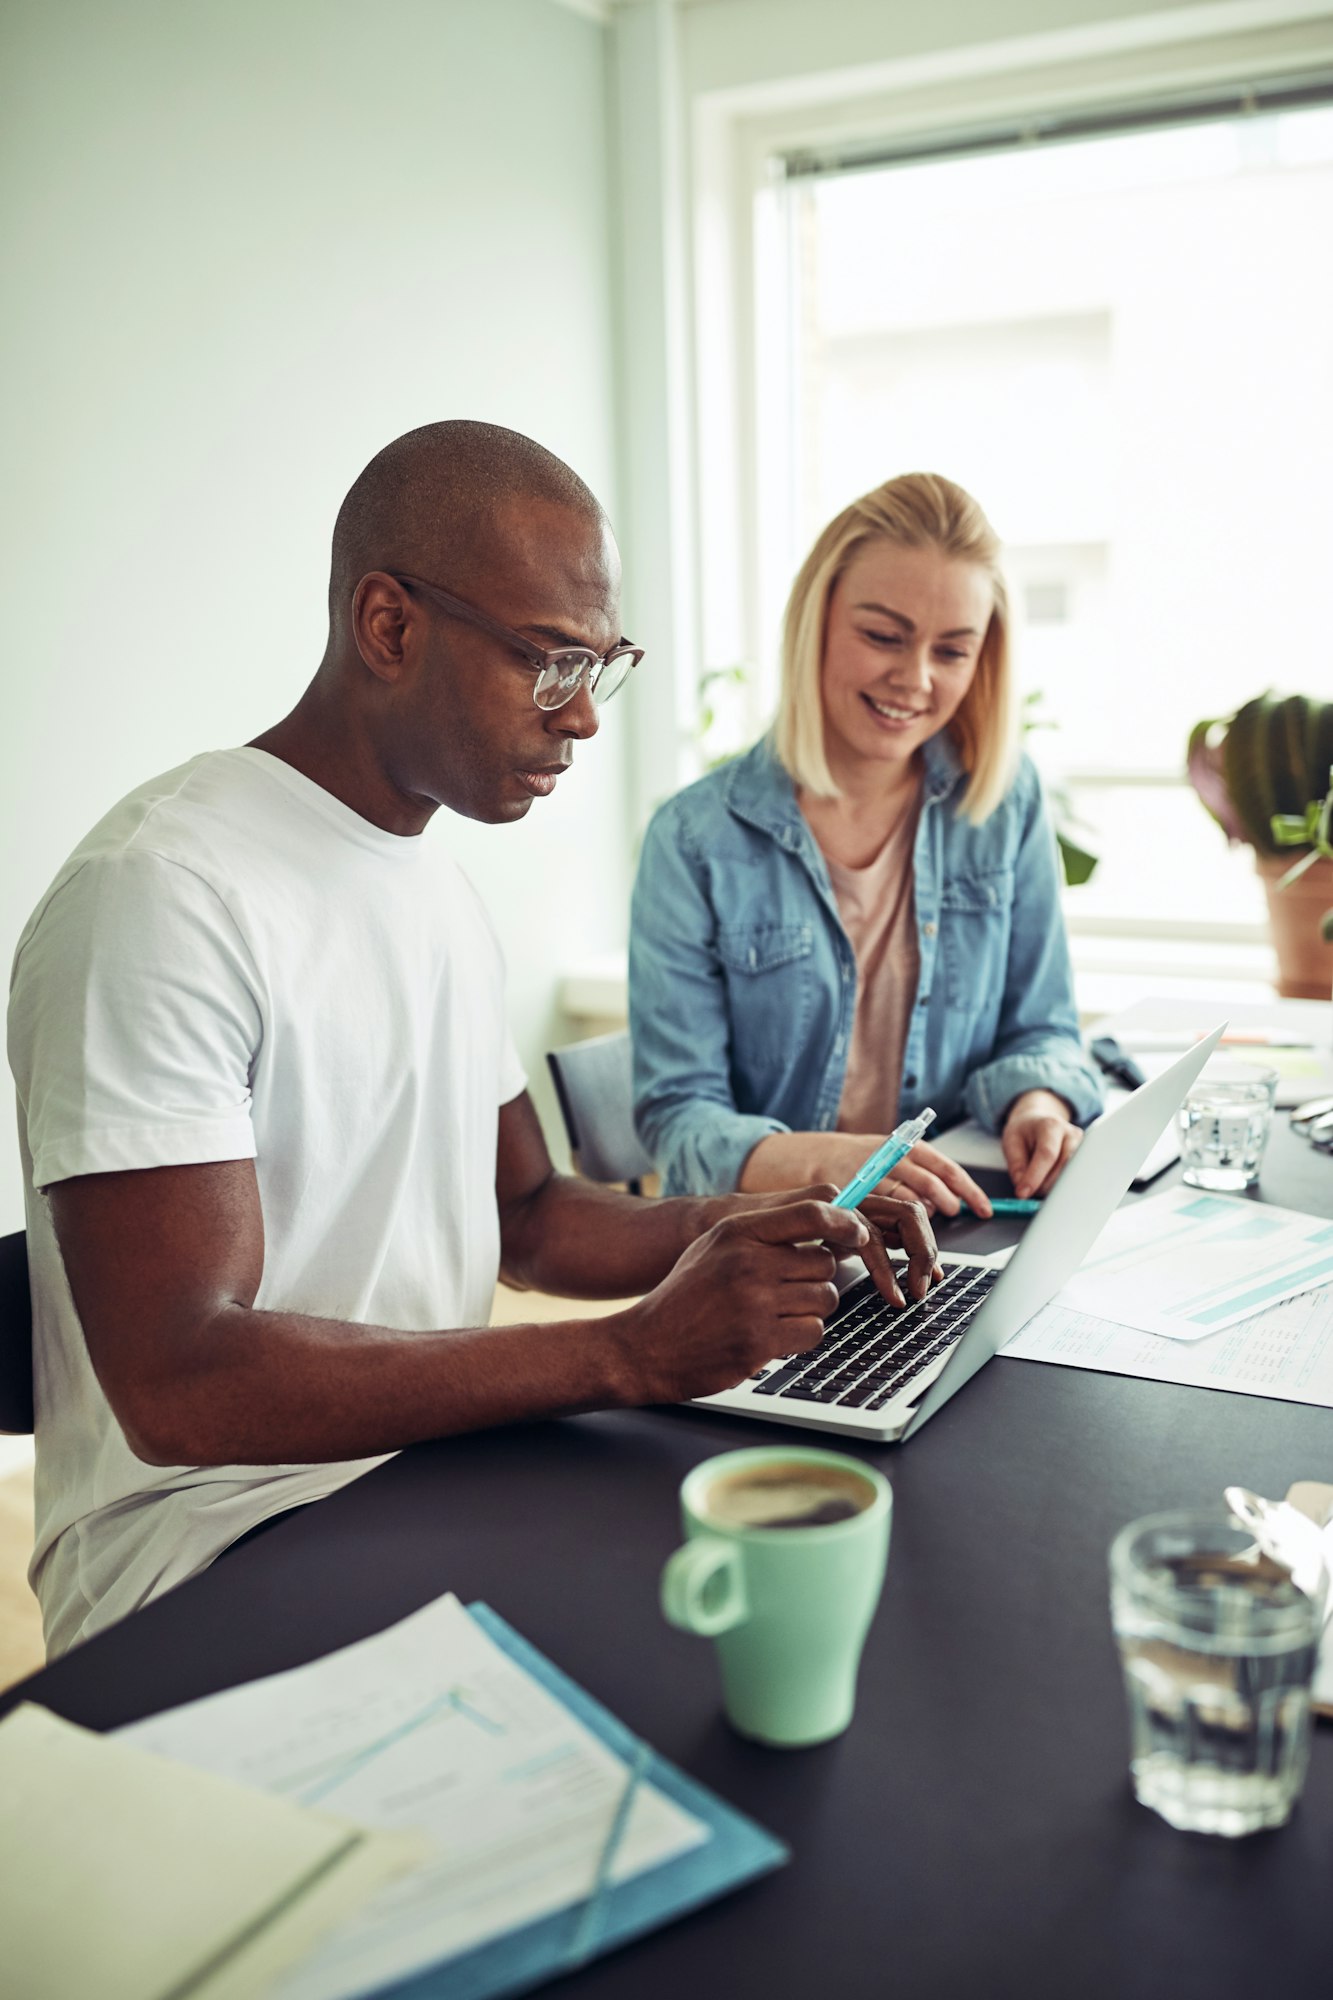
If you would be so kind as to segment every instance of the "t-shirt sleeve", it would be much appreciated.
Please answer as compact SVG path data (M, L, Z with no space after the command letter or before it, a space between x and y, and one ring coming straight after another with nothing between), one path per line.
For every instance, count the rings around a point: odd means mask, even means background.
M191 870L150 853L132 852L92 859L57 888L19 948L11 994L9 1046L37 1189L80 1174L255 1157L256 1147L250 1112L252 1066L263 1034L258 979L242 934L216 892Z
M502 1105L509 1103L527 1087L527 1077L507 1022L503 1030L502 1045L500 1055L500 1083L498 1103Z

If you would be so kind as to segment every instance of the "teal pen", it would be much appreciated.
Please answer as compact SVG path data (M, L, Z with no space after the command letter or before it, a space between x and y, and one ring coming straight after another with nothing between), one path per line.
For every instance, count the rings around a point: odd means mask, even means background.
M1034 1215L1043 1205L1041 1199L1009 1197L990 1198L992 1213L998 1215ZM978 1213L969 1207L969 1212L974 1214Z
M934 1110L928 1107L915 1119L902 1123L862 1165L851 1181L834 1197L832 1205L853 1210L861 1201L910 1150L935 1120Z

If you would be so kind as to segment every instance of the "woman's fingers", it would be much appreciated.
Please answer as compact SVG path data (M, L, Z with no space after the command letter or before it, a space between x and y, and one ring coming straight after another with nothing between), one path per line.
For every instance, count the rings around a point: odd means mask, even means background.
M934 1147L919 1141L906 1157L894 1167L890 1179L880 1186L889 1189L896 1182L935 1211L951 1217L956 1216L964 1204L982 1217L989 1217L992 1211L988 1198L964 1167Z
M1080 1128L1070 1124L1065 1126L1061 1139L1059 1153L1052 1167L1037 1190L1038 1195L1045 1196L1050 1192L1073 1154L1081 1144L1084 1136Z
M1006 1161L1016 1193L1021 1199L1046 1194L1054 1184L1065 1163L1081 1141L1082 1132L1069 1121L1055 1116L1044 1115L1012 1122L1005 1129L1002 1140Z

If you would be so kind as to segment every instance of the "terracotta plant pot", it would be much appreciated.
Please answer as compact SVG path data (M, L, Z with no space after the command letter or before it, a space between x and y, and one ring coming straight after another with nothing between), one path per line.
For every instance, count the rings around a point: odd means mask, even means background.
M1282 996L1328 1000L1333 989L1333 944L1323 940L1319 929L1324 912L1333 908L1333 861L1321 858L1287 889L1279 892L1275 885L1300 855L1294 851L1290 856L1256 856L1256 870L1263 881L1268 900L1270 924L1279 965L1278 991Z

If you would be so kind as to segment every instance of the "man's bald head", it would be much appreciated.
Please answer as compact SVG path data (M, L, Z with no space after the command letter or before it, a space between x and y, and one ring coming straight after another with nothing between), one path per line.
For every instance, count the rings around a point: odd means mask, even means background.
M504 427L468 420L450 420L423 426L394 440L371 460L347 493L334 528L330 586L330 617L335 625L347 615L357 582L371 570L388 570L419 574L466 595L473 572L488 567L516 509L531 503L568 509L599 529L606 517L594 494L567 464L530 438Z

